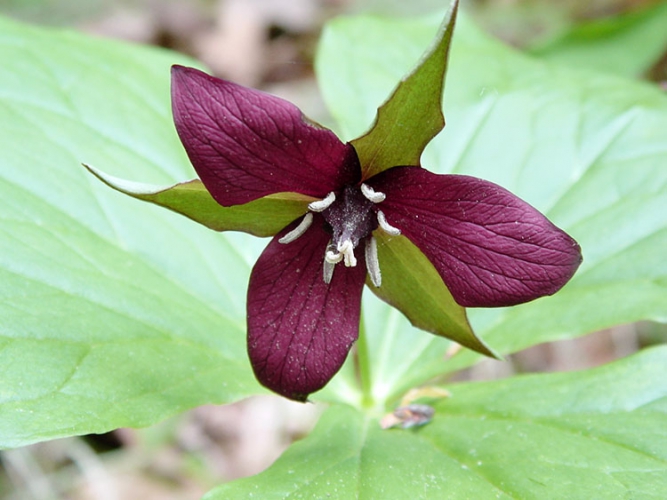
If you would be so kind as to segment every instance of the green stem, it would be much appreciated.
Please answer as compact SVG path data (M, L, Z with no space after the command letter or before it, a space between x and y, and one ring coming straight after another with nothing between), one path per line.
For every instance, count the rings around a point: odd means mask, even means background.
M374 406L374 402L372 394L372 381L370 365L371 363L365 329L365 325L362 317L360 322L359 333L359 337L356 344L357 350L357 363L358 371L362 394L362 406L365 408L371 408Z

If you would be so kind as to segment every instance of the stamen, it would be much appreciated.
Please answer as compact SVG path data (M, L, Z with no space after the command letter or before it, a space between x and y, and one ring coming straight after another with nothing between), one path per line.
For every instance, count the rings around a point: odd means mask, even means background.
M377 243L375 238L371 236L366 242L365 251L366 264L368 273L372 282L375 287L381 287L381 274L378 257L377 248Z
M353 253L354 247L351 240L346 240L338 244L338 249L339 253L343 255L344 261L346 267L355 267L357 264L357 260Z
M325 258L323 264L323 278L325 283L328 284L331 282L333 274L335 267L335 263L330 262L325 256Z
M370 201L374 203L380 203L386 199L386 195L383 193L374 191L373 188L363 183L362 183L360 187L363 195Z
M400 229L394 227L388 223L383 212L378 210L377 214L377 218L380 228L390 235L397 236L401 234Z
M286 234L281 238L278 241L283 244L291 243L298 238L303 235L312 223L313 219L313 215L310 213L306 213L304 217L298 226L294 229Z
M309 210L316 212L321 212L327 209L336 199L335 192L330 192L324 199L312 202L308 206Z

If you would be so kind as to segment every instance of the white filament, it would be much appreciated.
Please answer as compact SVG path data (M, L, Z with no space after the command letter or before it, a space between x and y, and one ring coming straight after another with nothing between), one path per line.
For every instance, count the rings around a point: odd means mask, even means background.
M374 191L373 188L363 183L362 183L360 187L363 195L370 201L374 203L380 203L386 199L386 195L383 193Z
M313 219L313 215L310 213L306 213L304 217L298 226L294 229L286 234L281 238L278 241L283 244L291 243L298 238L303 235L312 223Z
M378 211L377 214L378 223L381 229L390 235L397 236L401 234L400 229L394 227L388 223L384 214L382 211Z
M370 277L371 281L375 287L381 287L381 274L378 257L377 248L377 243L374 237L372 237L367 241L365 249L365 254L367 270Z
M308 206L309 210L316 212L321 212L328 208L335 201L336 197L334 192L330 192L324 199L312 202Z
M323 278L325 283L328 284L331 282L333 274L335 267L335 263L330 262L325 256L325 258L323 264Z

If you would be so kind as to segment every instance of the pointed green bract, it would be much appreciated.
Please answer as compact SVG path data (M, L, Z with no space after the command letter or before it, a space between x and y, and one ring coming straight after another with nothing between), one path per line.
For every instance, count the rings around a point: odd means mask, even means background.
M445 123L442 108L443 91L451 41L457 13L458 0L455 0L432 45L412 72L401 81L387 101L379 107L375 122L367 133L351 142L358 154L362 168L362 178L366 179L394 166L419 165L422 152L431 139L441 131Z
M260 237L273 236L307 211L307 205L314 199L297 193L280 193L262 198L243 205L224 207L215 201L201 181L197 179L164 187L132 182L111 176L89 166L83 165L92 173L110 187L129 196L167 208L183 215L211 229L218 231L241 231Z
M501 499L532 498L632 498L642 500L661 498L667 488L667 437L663 430L667 414L667 346L643 352L624 360L592 370L561 374L531 375L490 382L448 385L451 397L435 402L435 416L431 422L420 428L381 430L377 419L346 406L335 406L327 410L310 436L294 445L265 472L218 487L205 496L205 500L254 497L269 500L325 497L332 500L377 500L405 498Z
M378 259L381 265L382 283L378 289L367 279L367 284L378 297L400 310L416 327L455 341L468 348L487 356L498 357L473 331L467 319L466 310L455 302L448 289L431 263L416 246L403 236L391 236L381 231L376 231L375 236L378 243Z

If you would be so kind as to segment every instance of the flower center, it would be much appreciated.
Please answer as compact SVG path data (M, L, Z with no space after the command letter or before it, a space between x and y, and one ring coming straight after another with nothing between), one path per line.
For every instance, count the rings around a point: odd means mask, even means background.
M324 259L333 264L343 260L346 267L354 267L356 263L353 250L358 246L359 242L369 236L378 225L373 208L373 203L364 196L359 188L351 186L345 186L337 195L335 199L322 213L324 218L331 228L333 233L331 243L327 249Z
M379 227L391 235L400 235L400 230L392 226L387 222L383 212L376 209L375 205L384 201L386 197L384 193L376 192L364 183L359 186L346 186L336 193L331 192L324 199L309 203L309 211L304 217L299 225L280 239L280 243L290 243L306 232L313 220L312 211L321 213L332 233L332 238L325 251L323 273L326 284L331 281L336 263L343 262L346 267L356 267L357 261L354 252L360 242L365 242L365 257L368 273L374 285L379 287L381 283L381 276L377 254L377 244L371 233Z

